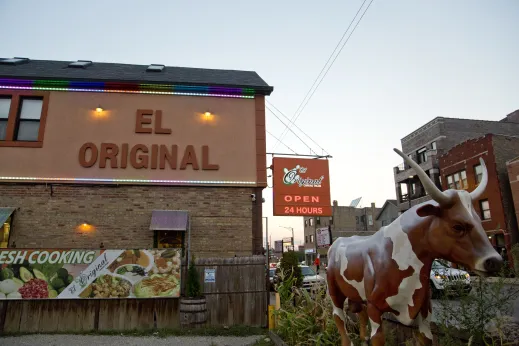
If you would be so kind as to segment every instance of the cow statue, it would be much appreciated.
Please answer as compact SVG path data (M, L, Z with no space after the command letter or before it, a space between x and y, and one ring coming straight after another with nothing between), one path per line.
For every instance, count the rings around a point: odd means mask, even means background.
M500 270L502 263L502 259L492 246L481 224L481 220L473 207L473 201L477 201L487 187L488 175L484 161L480 158L483 174L479 186L472 192L451 189L443 192L434 184L420 166L397 149L394 149L417 174L431 200L412 207L391 223L370 236L341 237L335 240L328 251L328 263L327 274L328 292L333 304L333 316L341 337L341 346L352 346L345 325L346 317L344 311L345 305L350 312L358 314L360 326L360 335L363 345L367 345L370 338L373 346L385 345L385 339L382 328L382 313L392 312L399 322L405 325L411 325L415 319L419 330L419 342L424 345L431 345L433 336L430 329L431 307L429 277L433 260L439 258L461 264L482 275ZM366 335L368 320L371 327L371 336Z

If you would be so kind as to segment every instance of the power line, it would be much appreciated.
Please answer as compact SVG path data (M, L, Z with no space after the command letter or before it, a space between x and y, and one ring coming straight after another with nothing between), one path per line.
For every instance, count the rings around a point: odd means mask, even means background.
M330 154L325 150L314 140L300 128L294 123L291 124L308 138L324 152L322 153L326 153L328 155ZM291 122L289 118L274 105L269 101L267 99L266 102L276 110L285 118L289 121ZM270 109L269 110L272 112Z
M295 133L288 125L283 122L283 120L267 106L265 106L273 115L295 135L303 144L309 148L311 152L315 153L317 156L318 154Z
M326 66L337 49L344 37L355 20L363 7L367 0L365 0L362 4L354 17L343 34L337 45L334 50L331 54L314 82L297 109L292 118L291 122L294 123L300 115L325 77L344 47L369 8L371 4L374 0L371 1L350 34L344 43L321 79L317 86L313 91L309 97L308 96L312 89L326 67ZM280 141L285 137L287 133L286 128L282 133L280 137ZM276 143L273 150L276 148L279 142ZM307 97L308 99L305 104Z
M296 152L292 149L282 142L281 142L283 145L295 154L298 155L297 152ZM265 131L274 138L274 139L279 140L278 137L277 137L267 130Z
M325 152L328 156L330 154L323 148L312 138L294 123L292 123L292 127L293 126L297 129L309 139L323 151L324 154ZM289 118L274 105L270 102L267 99L266 101L285 118L290 122L291 122ZM272 111L272 110L269 109L269 111L273 113L275 115Z

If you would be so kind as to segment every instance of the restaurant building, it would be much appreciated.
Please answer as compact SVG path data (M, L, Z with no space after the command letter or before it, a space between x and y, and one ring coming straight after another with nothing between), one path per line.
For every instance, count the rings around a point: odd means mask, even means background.
M57 61L11 58L0 60L0 201L1 247L32 248L189 248L197 257L223 257L244 256L262 253L262 192L266 185L265 98L274 90L256 72L173 67L153 64L148 66L86 61Z

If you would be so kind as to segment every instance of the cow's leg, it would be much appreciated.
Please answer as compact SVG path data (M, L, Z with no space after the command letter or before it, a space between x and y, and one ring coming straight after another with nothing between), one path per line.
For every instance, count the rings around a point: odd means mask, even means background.
M369 319L367 312L367 307L363 305L361 313L360 311L359 313L360 329L360 334L361 344L363 346L368 346L369 337L367 333L367 326Z
M431 302L429 297L427 297L423 304L421 309L417 317L418 326L419 328L419 332L418 337L419 345L426 346L431 346L433 341L433 337L430 326L430 320L432 313Z
M382 313L372 304L368 302L367 311L367 315L368 315L371 327L371 346L385 346L385 338L384 333L382 327L382 317L381 319Z
M339 333L341 337L341 346L351 346L351 341L348 336L346 328L346 317L344 311L344 303L346 298L338 288L332 284L332 285L328 284L328 293L331 298L333 307L333 315L334 321L338 329Z

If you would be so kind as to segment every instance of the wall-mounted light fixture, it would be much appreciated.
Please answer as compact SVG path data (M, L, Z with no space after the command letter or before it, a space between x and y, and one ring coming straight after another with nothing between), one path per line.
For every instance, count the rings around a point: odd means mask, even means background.
M100 106L102 105L98 105L96 109L96 111L99 115L104 109Z
M87 233L95 230L95 227L91 224L87 223L89 222L84 221L84 222L77 226L77 229L81 232L85 232Z
M205 117L207 118L211 117L212 114L210 113L212 112L206 111L204 114Z

